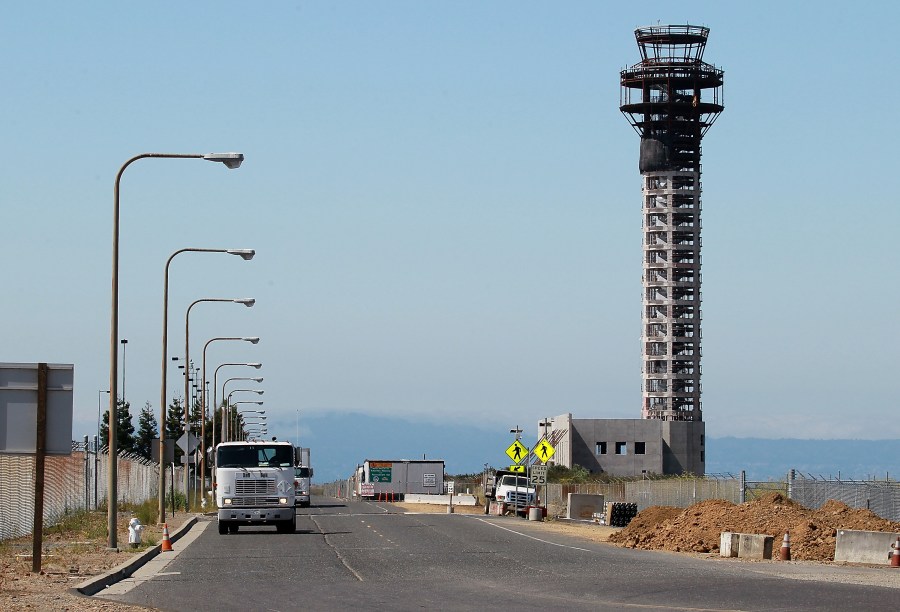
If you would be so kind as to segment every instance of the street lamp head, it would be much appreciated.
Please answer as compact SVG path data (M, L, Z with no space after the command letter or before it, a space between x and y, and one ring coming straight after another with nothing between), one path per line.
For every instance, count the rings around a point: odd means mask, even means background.
M242 299L237 299L231 300L235 303L243 304L247 307L252 307L255 303L255 299L253 298L240 298Z
M245 260L251 260L255 255L255 249L227 249L226 253L239 256Z
M257 369L261 368L262 364L260 363L247 363L246 366L252 367Z
M253 344L257 344L261 338L257 337L245 337L241 339L248 342L249 342Z
M214 153L203 155L203 159L210 161L223 163L228 169L234 169L239 168L244 159L244 155L241 153L236 153L232 152L230 153Z

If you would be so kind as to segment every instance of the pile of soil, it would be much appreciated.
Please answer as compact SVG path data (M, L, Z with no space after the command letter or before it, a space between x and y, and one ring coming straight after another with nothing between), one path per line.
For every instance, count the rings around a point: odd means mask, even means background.
M900 523L888 521L865 509L855 509L835 500L830 500L817 510L812 510L788 499L779 493L773 492L755 500L738 505L722 500L707 500L684 509L660 506L650 507L640 512L625 529L609 537L609 541L624 547L681 552L718 553L721 531L771 535L775 538L772 557L777 558L784 534L789 532L792 560L833 561L837 529L844 529L900 533Z

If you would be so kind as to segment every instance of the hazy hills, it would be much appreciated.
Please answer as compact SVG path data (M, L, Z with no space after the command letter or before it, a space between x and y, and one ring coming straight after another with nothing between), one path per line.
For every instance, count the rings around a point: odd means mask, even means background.
M445 459L448 474L479 473L486 463L495 467L509 462L504 453L513 439L508 430L493 431L471 426L419 422L349 413L304 416L300 444L311 448L316 481L324 482L348 477L357 465L366 459ZM708 474L727 473L737 475L744 469L749 480L782 479L791 468L816 476L864 479L900 476L900 467L895 454L900 448L900 440L819 440L707 437L707 470ZM532 445L538 440L527 430L523 435L523 444Z

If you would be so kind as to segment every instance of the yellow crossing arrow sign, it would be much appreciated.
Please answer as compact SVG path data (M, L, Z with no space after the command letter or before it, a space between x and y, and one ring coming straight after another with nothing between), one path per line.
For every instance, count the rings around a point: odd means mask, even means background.
M551 459L555 453L555 449L546 438L542 438L534 448L532 452L537 459L543 463L545 463Z
M522 465L510 465L509 467L509 471L511 472L520 473L526 473L526 466Z
M528 455L528 450L519 440L515 440L506 450L506 454L516 463L520 463L526 459Z

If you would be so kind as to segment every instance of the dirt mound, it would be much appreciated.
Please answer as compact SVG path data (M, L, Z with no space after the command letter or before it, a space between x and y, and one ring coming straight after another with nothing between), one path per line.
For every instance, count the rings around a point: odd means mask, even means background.
M682 552L694 552L703 553L718 552L721 532L725 531L771 535L775 537L774 554L776 558L785 532L790 534L792 560L833 561L836 531L840 528L869 531L900 532L900 524L883 519L865 509L854 509L839 501L829 500L818 511L804 507L778 493L769 493L758 499L738 505L722 500L708 500L683 509L659 506L647 508L639 513L626 528L610 537L609 541L625 547Z

